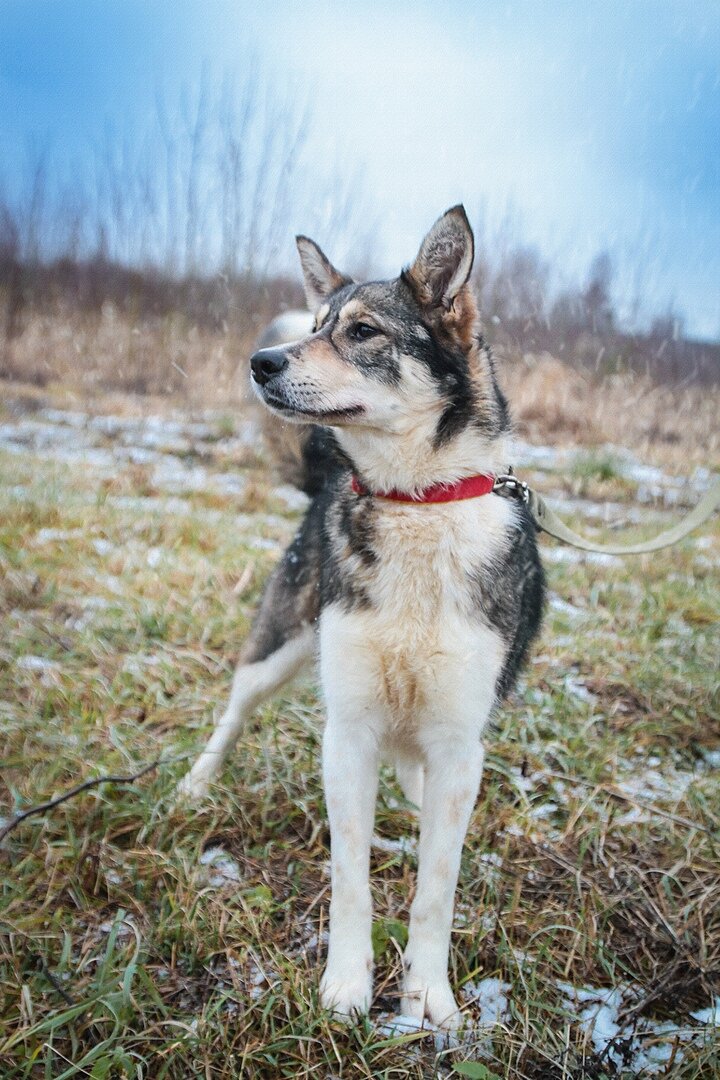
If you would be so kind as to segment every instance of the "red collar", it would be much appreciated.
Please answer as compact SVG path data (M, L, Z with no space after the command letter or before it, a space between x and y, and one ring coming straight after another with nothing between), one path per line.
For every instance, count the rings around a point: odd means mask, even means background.
M463 478L452 483L431 485L414 495L394 489L383 491L370 492L354 474L351 479L351 488L356 495L371 496L406 503L444 503L478 497L492 492L497 478L489 474L479 474L479 475Z

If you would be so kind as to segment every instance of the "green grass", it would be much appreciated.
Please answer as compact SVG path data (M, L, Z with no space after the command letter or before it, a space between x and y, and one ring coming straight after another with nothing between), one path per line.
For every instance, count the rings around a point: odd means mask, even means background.
M581 484L586 484L590 481L608 481L621 478L623 474L622 466L615 455L606 450L588 451L576 456L571 464L570 475Z
M460 1047L436 1047L433 1033L387 1034L377 1016L398 1009L399 955L416 869L413 852L373 851L377 1001L370 1019L346 1027L318 1009L317 991L327 923L329 846L318 768L322 712L311 684L261 711L242 739L210 804L188 813L171 808L172 787L206 736L213 711L225 701L235 656L275 554L253 540L285 542L297 522L294 514L238 518L238 499L187 497L185 514L143 502L148 477L130 468L112 484L36 457L0 455L0 793L6 818L96 775L133 773L158 756L169 761L134 784L96 787L15 829L0 848L0 1074L4 1077L373 1077L598 1078L632 1075L598 1053L557 983L635 988L624 1034L650 1021L698 1027L689 1015L720 992L720 805L717 776L703 761L720 747L718 649L720 533L716 524L671 551L611 565L548 563L554 601L527 675L490 736L487 769L464 855L450 965L455 987L495 975L509 984L510 1011L503 1024ZM718 1050L709 1027L691 1043L661 1032L673 1076L698 1079L718 1075ZM382 780L376 831L391 840L415 831L390 774ZM210 848L223 848L239 872L234 881L200 858ZM262 475L253 486L254 506L270 505Z

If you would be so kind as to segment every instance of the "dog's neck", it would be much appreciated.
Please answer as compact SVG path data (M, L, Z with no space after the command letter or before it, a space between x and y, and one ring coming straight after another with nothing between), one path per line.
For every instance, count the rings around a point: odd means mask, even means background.
M433 429L429 424L420 424L410 430L388 434L358 427L335 429L337 439L353 466L354 470L371 491L396 489L413 495L434 484L452 483L462 478L482 473L499 474L507 469L508 439L503 436L490 438L475 428L467 428L438 448L434 448L432 439Z

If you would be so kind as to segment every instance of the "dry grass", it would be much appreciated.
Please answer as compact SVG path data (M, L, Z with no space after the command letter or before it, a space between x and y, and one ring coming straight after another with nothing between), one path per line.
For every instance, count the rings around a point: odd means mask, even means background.
M0 849L2 942L0 946L0 1073L8 1080L75 1077L383 1077L394 1080L466 1075L513 1080L597 1080L638 1076L639 1051L653 1055L661 1075L704 1080L720 1068L716 1030L691 1016L720 993L720 806L715 762L720 751L717 626L720 615L720 533L715 522L675 549L637 560L566 560L562 549L545 544L552 598L544 633L519 692L499 716L463 861L451 958L453 983L462 988L469 1028L460 1046L437 1047L432 1031L399 1034L383 1026L398 1004L398 950L413 893L415 862L412 847L373 851L378 996L371 1018L347 1028L318 1008L317 985L326 943L329 847L318 770L322 712L312 683L262 711L245 734L209 805L190 815L170 808L173 784L203 740L229 685L232 664L268 570L298 521L268 485L267 473L232 444L233 423L219 414L205 440L182 459L207 470L206 484L169 496L154 468L116 454L109 466L71 467L48 451L0 452L0 752L5 816L97 775L131 773L160 755L171 762L132 786L95 788L14 830ZM567 481L569 489L631 507L635 486L586 452ZM621 995L616 1036L602 1050L568 985ZM388 841L415 834L391 775L383 775L376 830ZM506 985L507 1007L497 1025L473 1030L482 1013L471 988L493 976ZM247 482L239 492L224 491L221 481L235 473ZM558 475L540 473L544 489L558 484ZM112 452L117 445L109 435L99 448ZM215 848L229 861L213 864Z
M181 314L134 321L106 302L100 314L31 315L21 336L5 344L3 366L7 396L17 397L22 386L27 396L46 403L73 400L100 411L160 411L175 407L247 408L247 363L258 329L215 331L192 324ZM692 386L676 387L655 384L648 378L631 372L601 377L582 367L573 367L549 355L514 354L510 357L499 356L499 373L510 398L520 434L533 442L599 445L606 443L632 447L649 460L717 465L720 460L720 388Z
M254 330L220 332L196 325L179 312L155 318L134 321L121 313L113 304L106 302L99 314L74 312L66 317L53 314L29 316L22 335L5 343L2 368L7 379L44 388L66 388L86 398L114 392L136 395L155 395L199 404L238 401L244 391L237 383L238 368L249 356L254 335Z
M597 445L608 443L632 448L648 460L671 462L710 464L720 461L720 389L694 386L676 387L654 384L648 377L631 373L597 377L581 369L571 367L547 354L536 356L528 354L501 367L502 378L518 424L519 433L533 442Z

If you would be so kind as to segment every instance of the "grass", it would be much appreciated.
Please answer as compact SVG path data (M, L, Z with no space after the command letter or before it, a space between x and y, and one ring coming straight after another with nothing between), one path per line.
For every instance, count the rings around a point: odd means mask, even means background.
M0 1073L7 1080L23 1077L352 1077L415 1078L463 1076L592 1080L632 1075L633 1045L655 1046L667 1075L696 1080L718 1074L720 1055L713 1031L690 1016L720 993L720 797L712 762L720 747L717 626L720 615L720 531L716 522L670 552L607 564L547 560L552 598L542 639L517 694L498 718L463 860L451 957L452 983L468 992L468 1020L479 1017L471 986L494 975L507 985L508 1010L500 1025L469 1036L464 1045L439 1047L432 1032L396 1033L380 1016L398 1010L399 953L414 885L413 844L373 850L377 1000L370 1019L346 1027L318 1009L317 991L327 928L329 844L318 771L322 710L312 683L262 710L242 738L211 802L190 814L172 809L172 790L225 698L236 654L264 579L298 519L272 495L266 474L249 461L245 494L188 493L170 508L137 465L119 469L111 484L90 469L72 470L41 455L0 453L0 794L6 818L94 776L132 773L159 757L166 762L134 784L98 786L13 830L1 846ZM624 1012L612 1054L599 1051L565 985L622 990ZM415 834L413 822L389 773L382 778L376 831L390 841ZM577 479L609 481L615 498L632 499L629 487L601 474L605 458L588 458ZM221 417L217 437L229 434L229 421ZM221 455L207 468L228 469Z
M569 474L583 486L593 480L602 481L610 481L622 476L622 467L613 454L605 449L598 452L586 452L577 456L573 462Z

